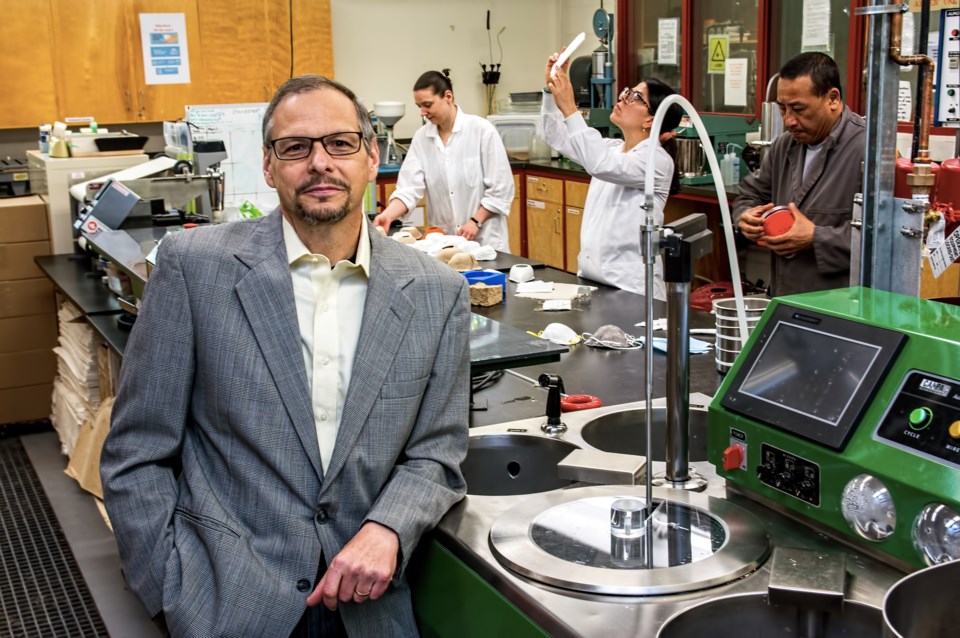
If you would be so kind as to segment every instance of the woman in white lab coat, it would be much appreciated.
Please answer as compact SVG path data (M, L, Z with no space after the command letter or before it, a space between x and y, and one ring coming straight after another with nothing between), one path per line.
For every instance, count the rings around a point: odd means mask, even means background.
M621 92L609 119L623 132L624 140L603 138L597 130L588 126L577 109L566 68L558 68L554 78L550 72L557 58L555 54L548 61L546 71L546 88L541 110L545 141L560 153L581 165L592 176L582 219L578 275L595 281L640 294L645 294L645 270L641 250L640 227L647 213L643 210L645 177L650 150L650 131L658 105L674 91L666 84L651 78ZM654 221L662 225L667 197L679 189L679 178L674 161L676 144L672 136L682 117L682 109L676 104L669 106L663 124L661 142L654 159ZM656 261L654 299L666 300L666 290L663 280L661 259Z
M414 101L427 121L415 134L398 176L397 187L384 211L376 216L373 223L387 231L392 222L411 211L426 191L426 201L429 223L442 228L449 234L456 234L505 252L510 251L506 220L514 195L514 180L504 145L494 126L484 118L464 113L455 103L449 72L446 68L443 73L432 70L421 75L414 86Z

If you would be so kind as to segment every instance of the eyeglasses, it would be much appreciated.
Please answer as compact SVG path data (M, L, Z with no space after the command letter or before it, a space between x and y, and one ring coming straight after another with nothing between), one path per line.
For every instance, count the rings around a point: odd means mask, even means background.
M627 87L623 89L618 98L618 100L623 100L627 105L632 104L639 100L652 114L652 110L649 105L640 92Z
M314 143L320 142L326 152L331 156L346 156L356 154L360 150L362 138L361 132L339 132L316 138L304 137L285 137L271 141L270 145L279 160L299 160L308 157L312 152Z

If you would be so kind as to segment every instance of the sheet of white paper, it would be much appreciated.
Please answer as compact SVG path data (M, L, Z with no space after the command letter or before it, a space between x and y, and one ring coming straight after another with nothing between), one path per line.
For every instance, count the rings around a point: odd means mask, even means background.
M746 58L728 58L726 61L726 68L724 78L724 101L727 106L746 106L747 102L747 83L748 61Z
M553 291L554 287L554 283L544 281L534 280L532 281L524 282L517 285L516 293L544 293Z
M679 19L675 18L658 19L658 31L657 64L675 66L679 63L677 54L678 48Z
M547 311L558 311L571 310L572 308L571 301L569 300L550 299L543 302L542 310Z
M932 251L929 258L932 270L935 277L940 277L946 269L960 257L960 228L956 228L937 249Z
M897 117L898 121L912 121L912 86L910 81L902 80L899 83L897 110Z
M191 80L185 21L185 14L181 13L139 13L145 84L189 84Z
M830 0L803 0L803 22L801 40L801 51L828 51L830 43Z

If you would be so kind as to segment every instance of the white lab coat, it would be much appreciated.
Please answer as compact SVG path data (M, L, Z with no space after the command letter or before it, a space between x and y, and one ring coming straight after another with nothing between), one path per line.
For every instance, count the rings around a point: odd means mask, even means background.
M544 94L541 111L545 141L554 149L581 165L592 176L582 219L578 275L596 281L638 294L645 294L645 269L641 252L640 227L647 214L641 207L644 202L645 169L649 158L651 140L646 140L624 153L623 140L603 138L597 130L588 126L578 111L565 119L550 94ZM665 206L674 172L674 161L659 144L654 159L654 221L658 226L663 224ZM662 263L658 254L654 272L655 282L654 299L666 300L666 289L663 280Z
M509 245L506 219L514 196L514 181L507 154L501 138L492 124L483 118L465 113L458 106L452 134L444 147L436 125L428 122L416 132L398 175L397 188L390 199L399 199L411 211L425 193L429 224L443 228L449 234L455 234L457 228L472 217L481 205L493 214L483 225L475 240L484 245L489 245L499 251L509 252Z

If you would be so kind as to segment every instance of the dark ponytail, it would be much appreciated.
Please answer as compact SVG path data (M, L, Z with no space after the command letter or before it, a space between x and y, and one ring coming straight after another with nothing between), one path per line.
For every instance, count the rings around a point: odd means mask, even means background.
M417 91L430 88L434 94L441 96L447 91L453 92L452 83L450 79L450 69L445 67L442 72L434 71L428 71L422 74L415 83L413 90Z
M668 85L656 78L648 78L642 81L646 84L651 115L655 115L662 101L676 92ZM672 138L661 142L662 147L666 150L674 161L674 173L671 183L669 194L672 195L678 192L680 188L680 179L679 168L677 164L677 153L678 149L677 142ZM661 131L663 133L671 132L679 126L684 111L679 104L671 104L665 114Z

